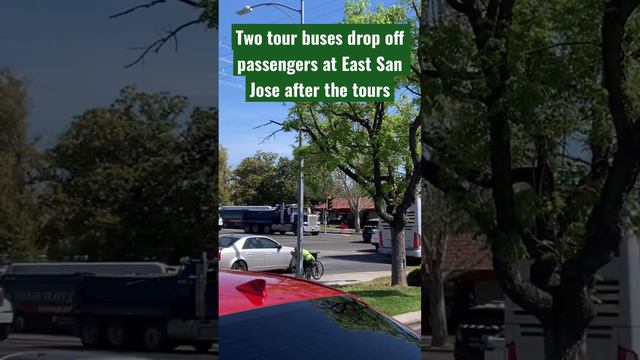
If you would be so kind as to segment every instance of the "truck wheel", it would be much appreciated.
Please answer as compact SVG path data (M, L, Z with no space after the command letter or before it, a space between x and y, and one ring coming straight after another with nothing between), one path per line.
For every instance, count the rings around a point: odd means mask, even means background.
M311 232L312 236L318 236L319 234L319 232L312 232L312 234Z
M7 338L9 335L10 326L7 324L3 325L0 325L0 341L7 339Z
M259 228L257 224L255 224L251 226L252 233L257 234L258 234L260 229Z
M170 348L167 339L167 335L166 330L164 327L157 324L148 324L144 331L143 338L144 349L148 351L155 352L166 350Z
M208 353L211 348L212 348L213 344L212 342L203 341L193 344L193 346L197 352L202 353Z
M81 333L80 335L83 346L90 348L98 348L104 345L104 330L102 324L98 319L94 318L88 318L81 321Z
M129 333L126 322L121 319L113 319L109 321L107 328L107 338L108 344L112 347L116 349L123 349L127 347L129 343Z
M246 225L248 226L244 226L244 232L248 234L249 233L251 233L251 229L250 226Z
M27 325L26 320L22 314L14 314L14 318L12 326L14 332L18 333L22 333L26 332L27 328Z
M286 231L280 231L278 232L282 235L285 235L286 233Z
M263 233L266 234L270 234L271 232L271 227L269 225L265 225L263 229Z

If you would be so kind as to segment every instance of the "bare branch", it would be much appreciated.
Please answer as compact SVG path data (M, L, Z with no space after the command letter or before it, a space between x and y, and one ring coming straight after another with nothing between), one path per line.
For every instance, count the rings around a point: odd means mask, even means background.
M165 0L154 0L149 3L145 4L143 4L130 8L127 10L109 16L109 19L111 19L123 16L136 11L140 9L146 8L150 8L160 3L164 3L167 1Z
M155 41L145 48L145 50L133 61L125 66L123 68L129 68L137 64L142 61L147 54L152 51L157 54L161 49L169 40L174 39L177 44L177 39L176 35L182 30L188 27L192 26L196 24L202 23L202 19L197 19L188 22L167 33L167 35Z

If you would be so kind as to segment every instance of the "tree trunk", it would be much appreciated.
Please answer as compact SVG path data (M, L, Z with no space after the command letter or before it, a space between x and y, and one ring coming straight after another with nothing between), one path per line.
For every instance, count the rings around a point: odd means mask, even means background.
M405 240L404 227L406 222L402 220L396 220L391 224L391 231L392 235L391 244L392 250L391 261L392 265L391 278L391 285L397 285L405 287L407 286L406 273L406 257Z
M360 213L360 208L359 204L356 204L356 205L353 212L354 218L354 223L355 233L359 233L361 232Z
M560 324L560 320L554 327L544 328L545 348L545 360L586 360L586 344L584 330L582 336L571 336L576 333L575 325L570 323Z
M439 269L432 269L430 276L430 291L428 295L429 299L429 310L432 341L431 342L431 346L436 346L438 347L446 345L448 340L448 333L446 313L444 280Z

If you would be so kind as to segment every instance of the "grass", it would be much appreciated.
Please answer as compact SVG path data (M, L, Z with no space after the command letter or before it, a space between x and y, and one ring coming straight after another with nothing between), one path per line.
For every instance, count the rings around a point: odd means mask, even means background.
M369 304L389 315L393 316L409 312L420 310L421 306L421 291L420 287L410 287L404 288L391 286L391 277L387 276L374 279L370 281L351 285L336 286L341 290L350 293L359 297Z

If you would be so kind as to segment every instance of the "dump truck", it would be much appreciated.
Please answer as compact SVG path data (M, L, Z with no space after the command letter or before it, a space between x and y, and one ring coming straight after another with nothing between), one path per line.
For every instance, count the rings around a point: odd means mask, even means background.
M281 204L273 209L267 210L247 210L242 213L242 226L245 233L262 234L279 233L283 235L288 232L297 233L297 229L298 213L296 205L289 205ZM318 235L320 231L319 220L319 215L303 214L303 226L304 232L314 235Z
M79 337L85 347L114 349L141 348L150 351L163 351L182 345L190 345L202 352L208 351L217 339L217 263L204 257L186 258L177 273L129 275L99 275L87 273L43 275L25 274L9 274L2 277L1 282L9 299L21 309L30 309L30 314L35 317L39 314L50 317L53 312L65 320L57 323L68 327Z

